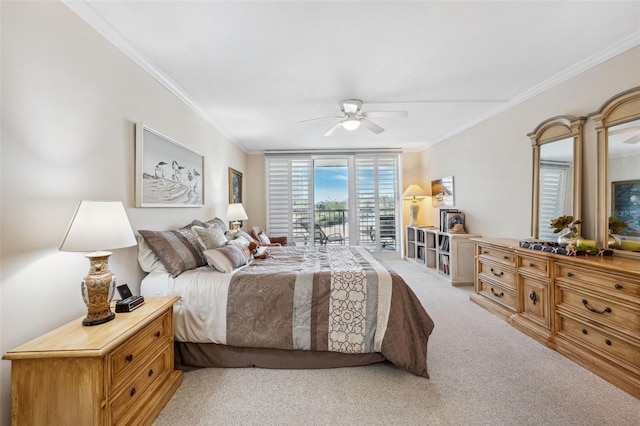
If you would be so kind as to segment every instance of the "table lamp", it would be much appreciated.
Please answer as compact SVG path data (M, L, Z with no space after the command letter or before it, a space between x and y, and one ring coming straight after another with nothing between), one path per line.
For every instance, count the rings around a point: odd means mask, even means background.
M411 184L405 191L402 195L404 199L412 199L412 204L410 205L411 221L410 226L416 226L418 221L418 213L420 208L419 201L426 198L427 194L425 192L420 186L416 184Z
M233 227L231 232L235 235L238 232L241 220L247 220L248 217L241 203L233 203L229 204L227 214L227 220L232 222Z
M81 323L86 326L98 325L112 320L116 315L110 310L110 303L114 294L116 283L116 276L108 269L108 258L112 253L104 250L130 247L137 244L122 202L104 202L80 201L60 246L60 251L83 252L91 252L85 255L90 260L90 269L88 274L81 283L81 290L83 298L88 310L86 318Z

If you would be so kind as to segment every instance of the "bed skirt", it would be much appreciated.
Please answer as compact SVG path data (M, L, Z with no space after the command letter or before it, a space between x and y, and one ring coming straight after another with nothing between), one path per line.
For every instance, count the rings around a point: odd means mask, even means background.
M184 371L189 371L201 368L213 367L236 368L256 367L278 369L312 369L333 368L365 365L382 362L387 359L380 353L348 354L324 351L286 350L280 349L236 347L211 343L197 343L175 342L174 352L175 368Z

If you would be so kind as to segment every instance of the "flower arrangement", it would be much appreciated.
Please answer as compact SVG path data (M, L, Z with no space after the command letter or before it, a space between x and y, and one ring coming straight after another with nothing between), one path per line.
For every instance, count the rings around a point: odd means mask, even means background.
M565 229L569 229L574 234L578 232L577 225L582 224L581 220L574 220L574 217L571 215L564 216L559 216L558 218L551 220L550 226L554 229L554 233L559 233Z
M621 220L616 216L612 215L613 216L610 216L608 220L608 224L609 232L612 234L618 234L623 230L628 227L627 223Z

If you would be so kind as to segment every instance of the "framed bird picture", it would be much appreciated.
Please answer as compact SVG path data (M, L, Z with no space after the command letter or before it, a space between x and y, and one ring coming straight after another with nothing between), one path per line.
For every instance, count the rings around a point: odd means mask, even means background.
M204 156L169 138L149 128L142 123L136 123L136 186L135 191L136 207L202 207L204 203Z

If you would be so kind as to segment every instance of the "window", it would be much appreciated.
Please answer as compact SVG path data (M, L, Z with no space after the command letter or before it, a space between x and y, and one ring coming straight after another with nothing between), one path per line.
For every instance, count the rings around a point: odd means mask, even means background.
M327 154L323 153L307 154L292 154L266 153L265 158L267 181L267 225L269 233L288 236L298 244L342 244L365 245L377 250L398 250L399 246L395 239L399 237L399 152L369 154L347 153ZM315 180L328 179L332 172L340 172L338 178L348 180L347 185L338 185L344 191L337 195L325 196L323 189L332 185ZM344 168L350 169L345 175Z
M571 211L571 197L567 193L567 188L571 187L569 180L571 177L571 169L568 163L561 162L541 161L540 166L540 173L539 210L540 214L539 219L539 238L545 240L556 240L558 235L554 233L550 225L551 220L554 219Z

